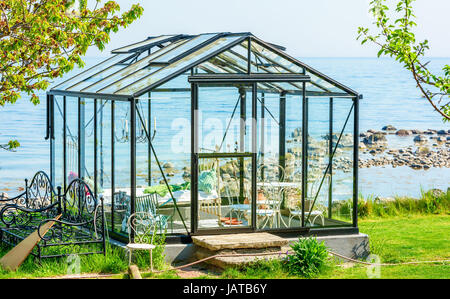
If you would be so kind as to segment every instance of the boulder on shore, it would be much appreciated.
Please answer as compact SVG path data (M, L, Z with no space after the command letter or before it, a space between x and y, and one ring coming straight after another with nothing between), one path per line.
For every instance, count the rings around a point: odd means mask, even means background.
M394 131L398 130L393 126L391 125L387 125L383 127L382 130L385 131Z
M401 136L407 136L412 134L412 131L410 130L401 129L397 131L396 134L396 135Z
M385 135L381 133L377 132L365 138L364 138L363 142L366 144L373 145L383 143L387 143L387 140Z
M423 143L427 142L427 138L422 135L416 135L418 136L414 137L414 142L419 143Z

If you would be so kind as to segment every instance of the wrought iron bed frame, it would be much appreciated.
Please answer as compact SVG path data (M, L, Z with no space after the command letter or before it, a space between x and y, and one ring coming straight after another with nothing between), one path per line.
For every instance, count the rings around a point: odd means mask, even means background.
M0 199L1 208L0 213L0 241L6 245L14 246L27 237L26 233L31 233L45 223L60 214L62 215L60 219L55 221L55 225L43 237L38 233L41 240L30 254L39 259L67 256L74 253L62 253L43 255L42 252L44 248L59 246L86 245L100 244L102 250L98 251L77 252L77 254L106 254L105 228L103 199L98 200L87 183L80 179L73 179L62 193L62 187L57 187L56 193L48 175L42 171L38 171L34 176L29 184L25 178L25 191L13 198Z

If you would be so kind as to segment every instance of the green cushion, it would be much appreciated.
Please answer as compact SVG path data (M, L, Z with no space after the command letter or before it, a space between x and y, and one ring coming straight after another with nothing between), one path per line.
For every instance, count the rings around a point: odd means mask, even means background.
M217 180L216 172L213 168L212 170L204 171L200 173L198 180L198 187L200 191L203 191L207 193L211 193L216 188L216 184Z

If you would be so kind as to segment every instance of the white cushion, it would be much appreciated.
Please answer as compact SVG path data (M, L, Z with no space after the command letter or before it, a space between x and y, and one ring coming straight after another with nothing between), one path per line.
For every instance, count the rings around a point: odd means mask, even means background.
M154 249L156 246L152 244L148 244L142 243L144 244L136 243L130 243L126 245L127 248L134 249L138 249L147 250Z

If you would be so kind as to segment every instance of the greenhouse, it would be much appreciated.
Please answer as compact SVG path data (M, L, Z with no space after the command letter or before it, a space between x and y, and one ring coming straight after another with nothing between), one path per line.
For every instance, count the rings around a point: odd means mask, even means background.
M358 103L362 95L286 54L284 47L263 41L249 33L230 33L226 32L194 35L165 35L153 37L112 51L111 57L52 88L47 95L47 136L50 140L50 178L54 186L65 187L76 178L82 178L104 203L106 225L110 236L119 240L127 238L129 216L138 211L152 212L160 231L176 238L194 235L268 231L275 233L357 233L358 159Z

